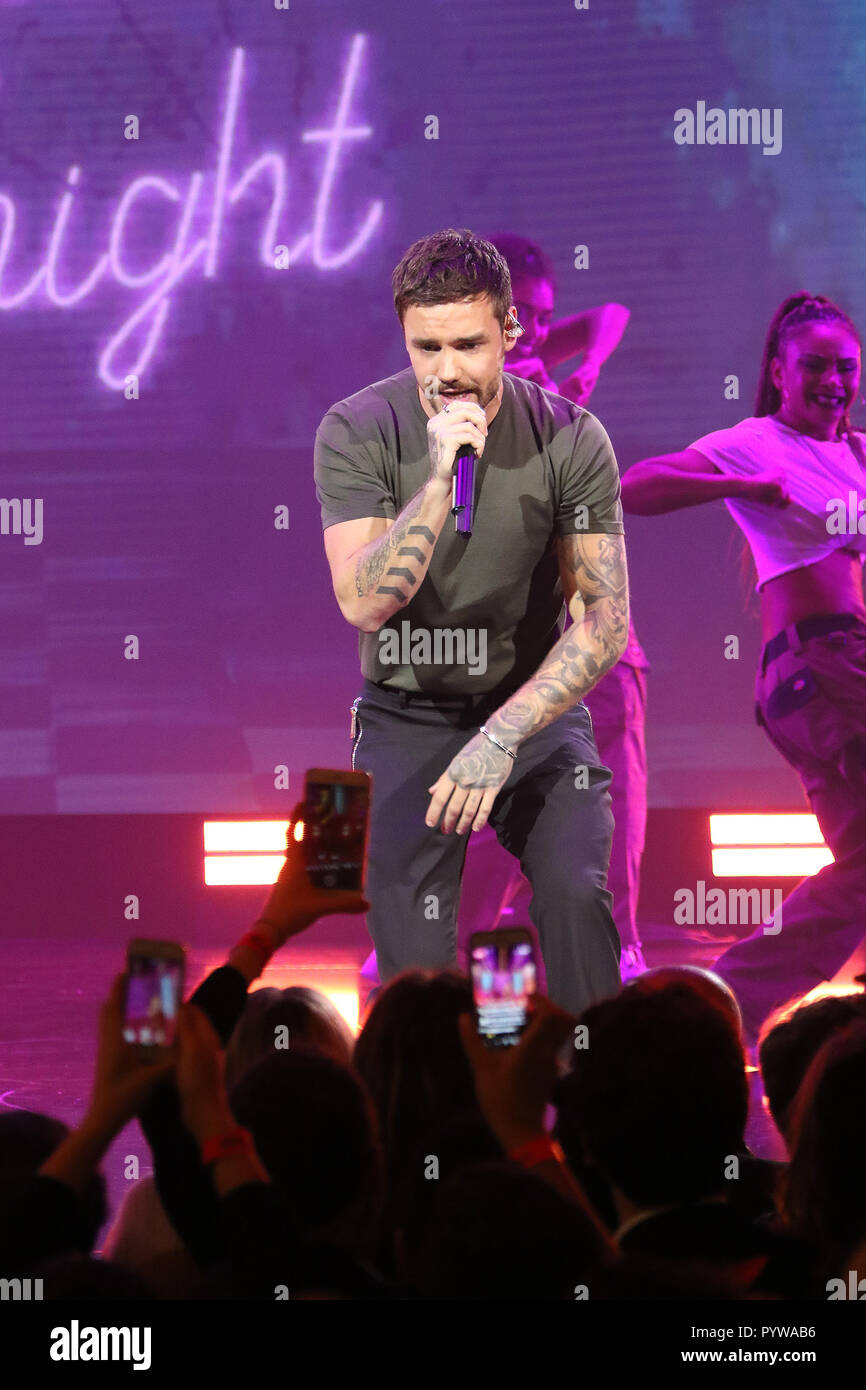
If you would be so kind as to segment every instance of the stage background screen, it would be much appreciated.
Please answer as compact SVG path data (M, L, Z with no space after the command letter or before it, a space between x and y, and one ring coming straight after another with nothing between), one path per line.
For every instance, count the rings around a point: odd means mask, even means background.
M289 793L300 793L305 766L349 764L349 705L360 689L356 635L340 615L331 590L312 475L313 432L330 404L408 364L389 290L391 269L413 239L447 225L531 236L554 258L561 314L613 300L628 305L632 318L589 403L610 433L622 468L750 415L763 338L777 302L800 287L832 296L863 323L866 55L858 0L757 5L753 0L620 0L577 9L565 0L403 0L372 4L296 0L284 11L265 0L37 3L0 1L0 388L2 395L2 498L42 500L42 535L0 534L0 812L287 812L273 769L289 767ZM799 785L754 723L752 688L760 627L739 583L739 535L721 503L656 518L626 518L633 614L649 659L650 804L655 807L800 807ZM780 112L771 144L677 144L674 112L699 105ZM588 247L588 268L574 267L578 246Z

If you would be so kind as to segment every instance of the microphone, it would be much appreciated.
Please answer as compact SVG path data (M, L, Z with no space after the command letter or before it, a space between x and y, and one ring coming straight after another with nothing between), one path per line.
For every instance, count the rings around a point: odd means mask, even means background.
M472 533L474 503L474 478L477 455L475 449L464 443L459 448L456 456L452 484L452 506L451 511L455 518L455 533L468 535Z

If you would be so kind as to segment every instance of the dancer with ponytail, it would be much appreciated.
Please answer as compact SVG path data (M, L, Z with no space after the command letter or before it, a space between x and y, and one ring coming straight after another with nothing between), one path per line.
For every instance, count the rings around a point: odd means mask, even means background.
M763 641L755 685L756 717L773 744L798 774L835 861L801 883L782 903L780 931L762 927L724 952L713 966L739 998L749 1045L754 1043L761 1025L772 1009L835 975L866 934L866 621L861 568L866 558L866 448L848 419L860 387L861 339L852 319L828 298L800 293L787 298L776 312L767 335L753 417L700 438L682 452L647 459L633 465L622 478L623 510L649 516L722 498L749 545L756 566ZM843 502L848 525L839 525Z

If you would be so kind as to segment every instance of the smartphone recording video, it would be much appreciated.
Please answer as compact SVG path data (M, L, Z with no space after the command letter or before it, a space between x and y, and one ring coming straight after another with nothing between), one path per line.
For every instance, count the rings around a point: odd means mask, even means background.
M307 873L312 884L319 889L363 891L365 873L371 779L368 773L311 768L305 776L304 829L301 841Z
M528 1008L530 997L536 992L537 976L535 950L531 936L526 929L516 928L475 934L470 939L470 964L478 1033L489 1047L512 1046L517 1043L528 1022Z
M127 978L123 1035L125 1040L150 1056L169 1052L175 1041L178 1011L183 999L185 971L185 953L183 947L174 942L137 940L130 943L127 958Z

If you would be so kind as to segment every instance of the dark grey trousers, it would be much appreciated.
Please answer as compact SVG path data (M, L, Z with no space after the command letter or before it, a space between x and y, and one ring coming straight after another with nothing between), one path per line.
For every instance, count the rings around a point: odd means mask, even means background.
M389 691L366 680L356 704L357 718L351 765L372 775L373 785L366 895L373 908L366 918L383 983L407 967L453 967L457 958L457 915L464 862L470 836L425 826L431 786L502 700L482 696L448 699ZM496 798L490 820L502 846L517 858L533 889L529 912L538 933L550 999L574 1013L619 990L620 943L612 913L612 897L606 886L613 828L609 770L600 764L588 709L580 702L521 745L511 774Z

